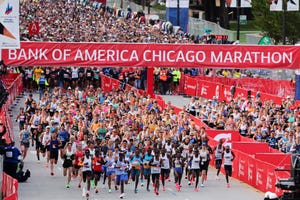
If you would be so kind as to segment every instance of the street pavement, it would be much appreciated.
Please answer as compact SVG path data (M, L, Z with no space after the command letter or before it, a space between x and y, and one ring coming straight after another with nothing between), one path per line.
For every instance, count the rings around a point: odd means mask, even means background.
M125 186L125 199L138 200L162 199L165 200L194 200L198 199L219 200L261 200L265 197L263 193L248 185L236 180L231 180L231 188L226 188L225 179L224 175L220 175L221 180L215 180L215 175L216 171L212 168L209 168L208 179L203 188L199 188L199 192L194 192L194 186L188 186L187 182L184 178L182 185L182 190L177 193L173 180L166 183L166 191L161 191L158 197L153 192L152 186L150 192L147 192L145 186L143 187L139 186L137 195L134 192L134 185L132 180L130 184ZM24 169L30 169L31 173L31 177L24 183L19 183L19 200L50 200L54 199L59 200L74 200L87 199L82 196L82 189L77 188L78 180L72 180L70 189L65 188L67 178L62 176L62 162L60 159L54 171L55 173L54 177L50 175L50 169L44 166L46 160L43 157L40 164L37 161L34 147L30 147L28 155L24 161ZM113 189L112 193L108 193L108 186L102 184L102 178L101 176L100 185L100 192L96 195L93 190L89 199L94 200L107 199L105 200L119 199L120 192ZM24 106L24 102L28 95L27 93L13 109L11 113L13 115L15 140L18 142L18 126L15 120L15 118L20 107ZM187 103L189 99L178 96L164 96L165 100L170 101L176 106L181 107ZM37 99L37 94L35 94L33 98Z

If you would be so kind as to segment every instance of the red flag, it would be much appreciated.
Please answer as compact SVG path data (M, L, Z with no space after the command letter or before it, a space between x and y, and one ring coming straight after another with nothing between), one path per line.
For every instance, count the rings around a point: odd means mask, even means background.
M28 29L29 35L34 35L34 34L38 35L39 33L39 23L37 22L32 21L29 26Z

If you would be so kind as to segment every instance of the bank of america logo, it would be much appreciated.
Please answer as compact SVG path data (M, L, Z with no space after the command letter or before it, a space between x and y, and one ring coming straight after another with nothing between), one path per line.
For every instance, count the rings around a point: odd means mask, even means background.
M7 8L6 6L5 14L8 15L13 11L13 7L8 3Z

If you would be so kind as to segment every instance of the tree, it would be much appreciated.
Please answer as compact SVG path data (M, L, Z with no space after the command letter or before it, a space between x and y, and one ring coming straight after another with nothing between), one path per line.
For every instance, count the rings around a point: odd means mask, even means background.
M282 26L283 20L283 11L270 11L270 0L252 0L252 12L256 21L257 27L263 31L266 35L270 36L275 44L281 43L283 38L283 30ZM292 44L296 44L300 39L300 12L292 12L286 11L286 31L287 43Z

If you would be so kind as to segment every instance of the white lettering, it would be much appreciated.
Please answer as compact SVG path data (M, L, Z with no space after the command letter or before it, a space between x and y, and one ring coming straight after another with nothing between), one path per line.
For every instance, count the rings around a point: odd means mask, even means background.
M84 61L83 55L81 51L82 50L77 50L76 55L75 53L74 61L75 61L79 60Z
M147 59L147 54L152 52L150 50L146 50L145 52L144 50L143 56L143 60L147 62L150 62L152 60L148 58Z
M196 54L196 58L197 62L201 62L200 63L205 61L206 57L206 55L204 51L198 51ZM202 59L199 58L200 56L201 53Z
M211 61L212 63L216 63L223 62L223 52L221 52L223 51L219 52L218 56L216 56L215 52L212 51L211 54Z

